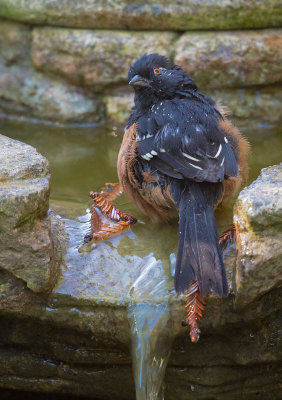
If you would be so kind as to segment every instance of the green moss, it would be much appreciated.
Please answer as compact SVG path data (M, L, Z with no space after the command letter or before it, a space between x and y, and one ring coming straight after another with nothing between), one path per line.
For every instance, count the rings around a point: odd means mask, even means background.
M0 15L6 18L34 23L46 23L54 25L87 28L131 29L136 30L144 29L149 30L153 27L157 30L169 30L220 29L259 28L280 26L282 19L281 8L278 0L271 0L267 2L260 0L242 0L233 4L228 1L223 0L201 2L197 0L192 0L188 2L177 2L173 3L166 0L149 1L141 3L137 0L130 2L122 1L118 3L110 0L105 1L99 0L67 0L63 2L59 0L2 0L0 7Z

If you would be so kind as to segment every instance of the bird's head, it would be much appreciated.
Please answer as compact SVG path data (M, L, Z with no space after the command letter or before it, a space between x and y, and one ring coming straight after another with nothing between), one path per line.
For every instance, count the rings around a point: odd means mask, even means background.
M197 87L188 74L179 66L173 64L165 57L155 53L150 55L145 54L135 61L128 73L129 85L133 87L136 95L144 100L153 102L159 99L166 99L175 97L179 91L192 90L196 91Z

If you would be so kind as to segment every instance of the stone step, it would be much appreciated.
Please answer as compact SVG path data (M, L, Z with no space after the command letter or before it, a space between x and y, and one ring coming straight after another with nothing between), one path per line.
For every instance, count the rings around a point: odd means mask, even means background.
M279 0L239 0L235 1L223 0L210 0L206 1L190 0L184 0L175 2L167 0L151 0L144 2L137 1L81 0L1 0L0 7L0 16L11 19L36 24L44 24L62 26L71 26L77 28L91 28L145 30L176 30L180 31L191 30L254 28L274 27L281 25L281 9Z

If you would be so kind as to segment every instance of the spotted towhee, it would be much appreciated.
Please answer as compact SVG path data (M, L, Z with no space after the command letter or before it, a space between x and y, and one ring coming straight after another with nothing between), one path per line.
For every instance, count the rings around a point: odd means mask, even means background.
M128 73L129 85L133 87L135 93L134 104L125 132L118 159L118 175L122 189L143 214L148 215L153 222L164 221L179 213L179 237L175 276L175 288L177 293L187 293L187 323L190 327L191 341L196 342L199 336L197 321L201 316L204 306L203 298L210 293L222 296L228 295L228 289L222 253L219 243L214 213L214 209L218 204L231 198L248 174L247 157L249 147L248 142L226 117L222 109L210 98L201 94L190 76L179 66L171 64L165 57L155 54L145 54L134 63ZM120 221L128 225L133 222L128 214L121 213ZM110 217L114 212L108 202L104 207Z

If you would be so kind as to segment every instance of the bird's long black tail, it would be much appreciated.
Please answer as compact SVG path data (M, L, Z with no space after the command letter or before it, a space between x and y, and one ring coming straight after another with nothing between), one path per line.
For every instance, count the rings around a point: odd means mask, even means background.
M173 195L179 207L179 237L175 276L175 288L177 293L185 293L187 300L186 306L187 316L184 325L189 325L191 341L195 343L199 340L200 332L198 322L202 315L205 306L205 302L202 296L212 293L222 296L227 295L228 289L222 253L218 241L218 237L213 207L220 198L222 191L222 184L189 182L183 185L175 183L171 187Z
M178 203L179 211L179 237L175 276L175 288L177 293L185 293L193 282L197 282L201 295L205 296L209 293L213 293L222 296L227 295L228 289L222 253L218 241L218 235L216 226L213 206L221 195L221 184L216 184L189 182L189 185L175 192L174 194Z

